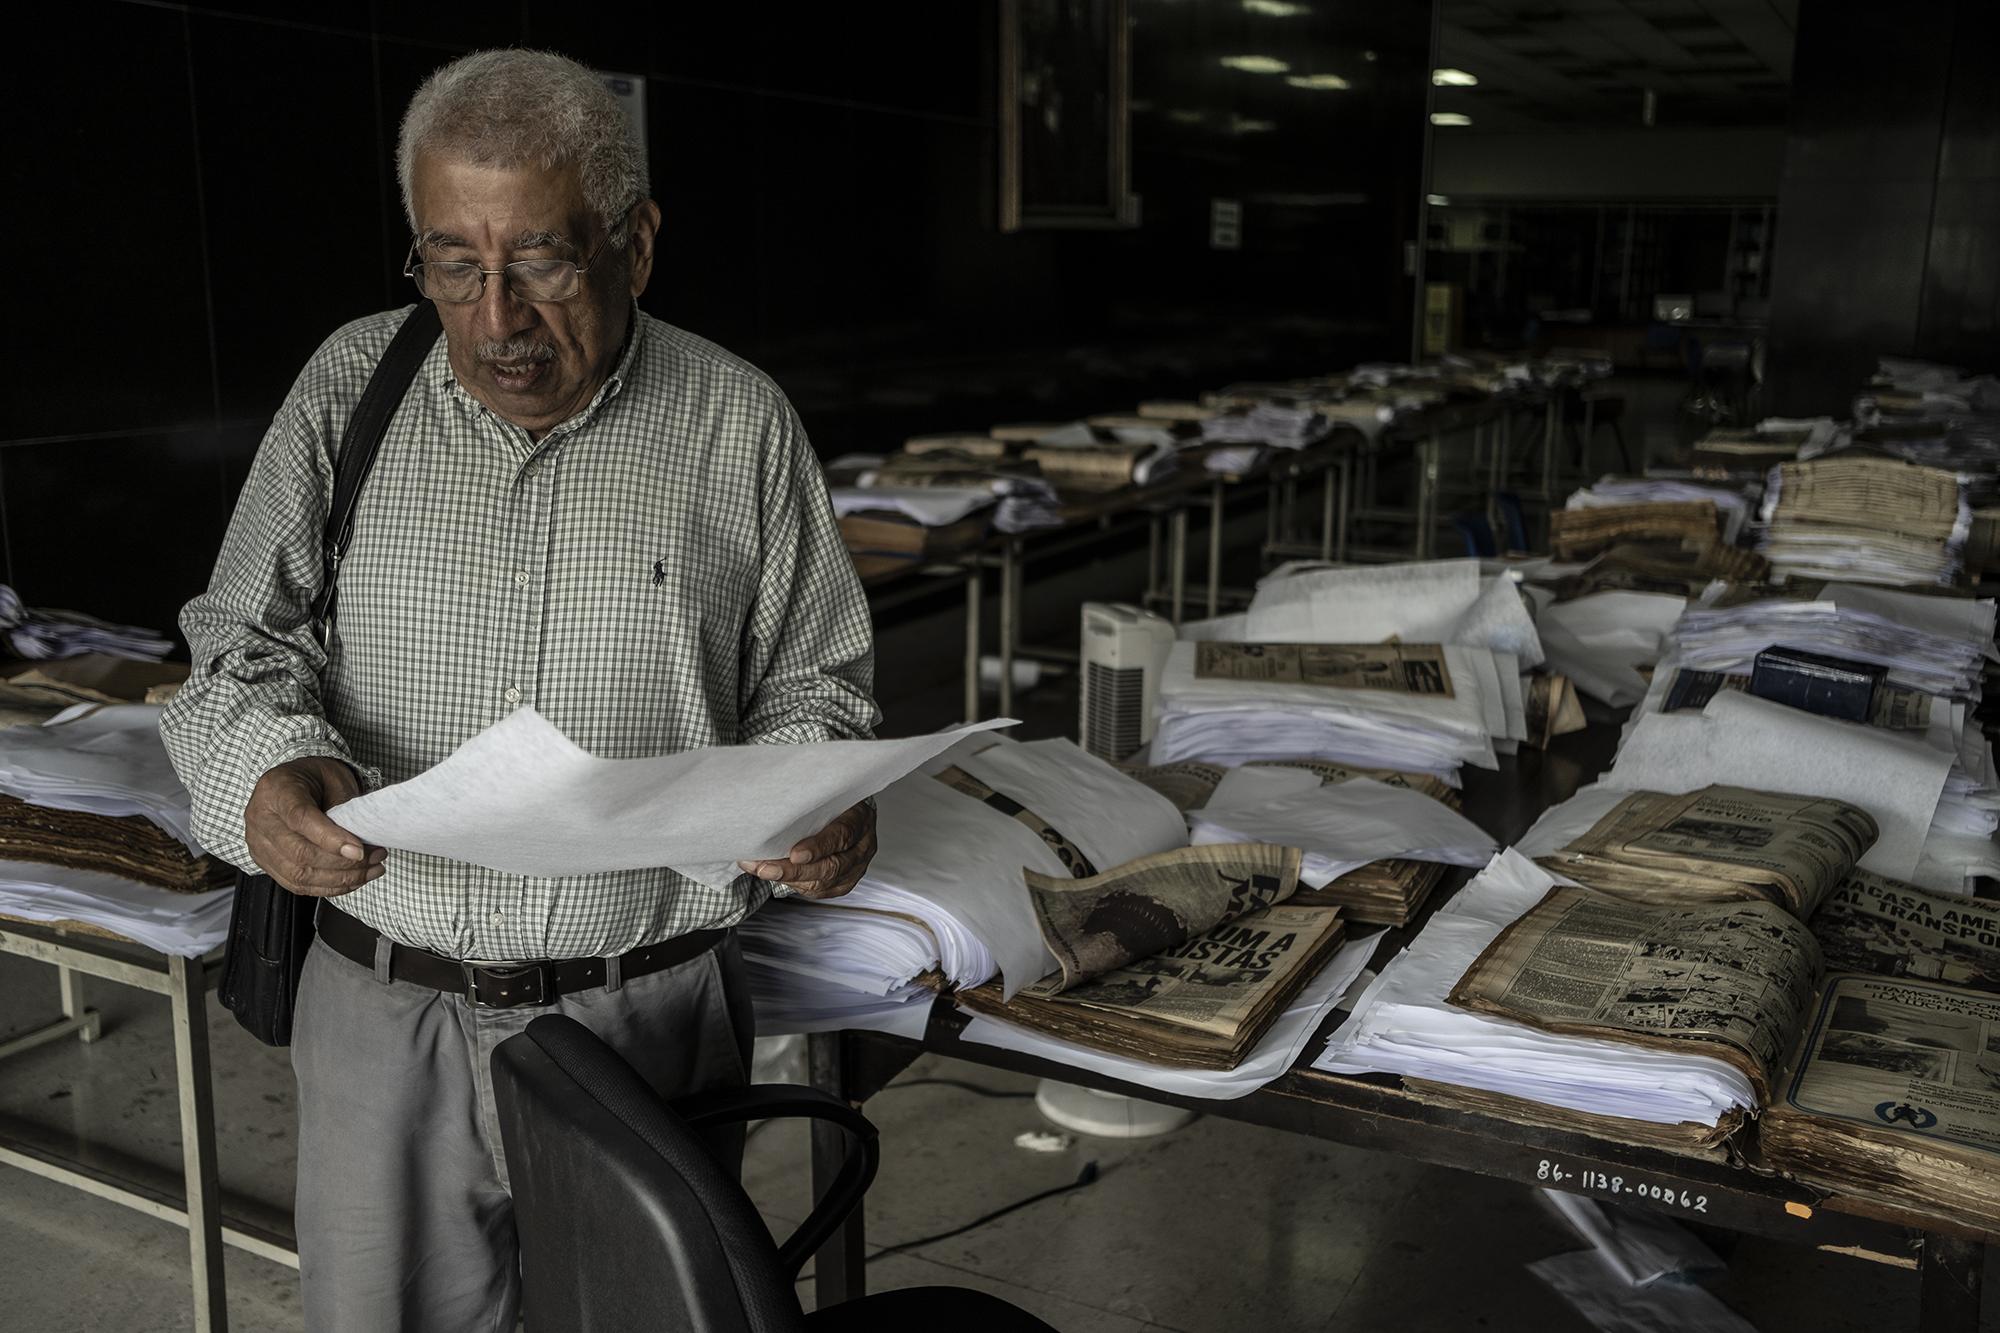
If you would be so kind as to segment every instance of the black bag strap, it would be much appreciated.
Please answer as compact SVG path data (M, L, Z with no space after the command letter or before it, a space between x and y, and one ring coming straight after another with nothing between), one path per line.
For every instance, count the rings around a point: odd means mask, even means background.
M374 370L343 433L337 457L335 482L322 542L322 582L311 608L316 629L323 640L331 623L339 567L352 536L359 493L373 465L389 423L442 329L435 305L426 299L403 322Z

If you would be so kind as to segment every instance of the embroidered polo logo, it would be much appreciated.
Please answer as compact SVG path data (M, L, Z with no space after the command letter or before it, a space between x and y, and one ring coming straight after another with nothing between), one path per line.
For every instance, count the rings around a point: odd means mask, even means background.
M651 568L651 583L655 588L662 586L667 579L668 569L668 560L665 556L654 562Z

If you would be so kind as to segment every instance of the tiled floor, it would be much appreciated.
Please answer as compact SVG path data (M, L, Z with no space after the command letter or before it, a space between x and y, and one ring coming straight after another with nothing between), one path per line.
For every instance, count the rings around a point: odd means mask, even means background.
M1528 1189L1208 1117L1159 1140L1083 1140L1055 1155L1015 1147L1017 1133L1047 1127L1026 1096L988 1097L935 1083L893 1087L867 1106L883 1134L884 1168L866 1204L871 1244L888 1247L945 1231L1074 1177L1089 1159L1104 1172L1094 1185L1026 1208L966 1234L885 1257L869 1267L874 1287L939 1283L982 1287L1021 1304L1063 1330L1285 1333L1313 1329L1578 1333L1589 1326L1523 1269L1526 1263L1579 1245ZM190 1327L184 1233L168 1225L0 1165L0 1331L166 1330ZM106 1016L102 1041L49 1045L0 1064L0 1114L177 1170L179 1155L168 1012L162 999L87 981L87 998ZM1729 1273L1711 1286L1762 1331L1877 1332L1915 1327L1917 1283L1914 1273L1769 1242L1744 1240L1729 1253ZM210 1002L223 1186L282 1210L292 1199L294 1094L285 1053L257 1046ZM959 625L955 603L883 634L882 685L892 735L936 727L957 717ZM783 1233L808 1207L804 1129L796 1124L772 1124L752 1136L745 1180L775 1230ZM301 1326L294 1273L233 1250L227 1264L233 1327L291 1331ZM1027 632L1036 640L1074 632L1074 606L1086 596L1130 596L1140 565L1135 558L1064 570L1038 589ZM0 957L0 1040L54 1013L53 973L41 965ZM1025 694L1014 709L1029 736L1072 732L1076 713L1072 679ZM946 1074L1002 1093L1028 1093L1029 1081L928 1058L907 1079ZM2000 1264L1988 1266L1988 1307L2000 1328ZM1232 583L1255 572L1231 567Z

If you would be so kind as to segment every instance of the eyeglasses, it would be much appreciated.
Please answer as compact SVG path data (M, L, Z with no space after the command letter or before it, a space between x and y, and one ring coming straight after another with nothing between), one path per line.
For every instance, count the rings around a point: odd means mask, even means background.
M572 299L581 289L581 278L588 273L597 256L623 231L623 216L583 263L561 259L538 259L513 261L496 270L487 270L472 261L420 261L421 240L413 242L403 273L415 282L421 294L428 299L457 304L476 302L482 297L487 277L503 275L507 291L517 300L528 302L554 302Z

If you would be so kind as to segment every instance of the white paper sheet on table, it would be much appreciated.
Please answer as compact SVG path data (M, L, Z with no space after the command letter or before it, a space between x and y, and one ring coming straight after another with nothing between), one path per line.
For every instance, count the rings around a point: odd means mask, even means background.
M942 526L954 523L981 509L993 506L999 500L995 491L984 487L945 487L931 488L879 486L837 487L829 491L836 516L865 512L893 511L927 527Z
M988 749L961 762L964 771L1049 821L1103 872L1144 856L1186 844L1187 837L1182 815L1170 800L1067 740L1041 740ZM1094 817L1086 823L1065 818L1064 811L1090 811Z
M1267 579L1259 585L1246 616L1250 641L1275 642L1373 643L1395 636L1410 643L1448 642L1446 635L1473 606L1482 591L1478 561L1465 559L1380 566L1310 569L1288 577Z
M971 733L1015 724L1007 718L906 739L710 747L644 759L603 759L584 752L534 709L526 706L474 737L425 773L334 807L328 818L370 844L458 860L517 875L566 876L665 865L713 887L726 887L738 877L737 860L778 858L845 808L887 786Z
M1288 1071L1373 954L1380 931L1346 941L1311 982L1305 985L1251 1053L1234 1070L1218 1071L1180 1069L1148 1064L1088 1048L982 1016L974 1016L960 1036L964 1041L1013 1051L1084 1069L1132 1084L1183 1096L1228 1101L1246 1096Z
M201 849L193 834L191 799L171 763L159 733L160 705L79 705L63 710L42 725L9 728L0 733L0 792L49 808L111 816L144 816L198 854Z
M1300 877L1315 888L1360 865L1391 856L1469 866L1483 866L1497 848L1492 837L1446 805L1423 794L1362 777L1326 786L1309 770L1278 767L1241 767L1229 770L1203 809L1188 812L1195 842L1265 842L1302 848L1310 860L1325 861Z
M1636 702L1646 692L1646 681L1636 669L1656 663L1665 651L1667 636L1687 605L1684 598L1663 594L1632 592L1603 592L1551 605L1540 612L1537 624L1549 668L1570 678L1582 693L1616 707Z
M1700 711L1647 715L1633 728L1601 785L1623 789L1683 793L1714 783L1762 790L1837 798L1866 810L1879 825L1878 841L1861 857L1861 868L1908 881L1916 869L1954 758L1924 742L1879 728L1822 717L1734 691L1721 691Z

